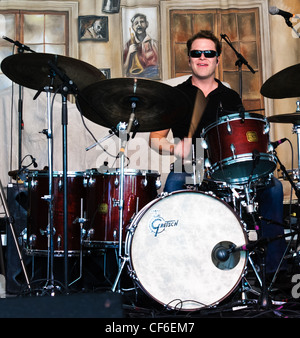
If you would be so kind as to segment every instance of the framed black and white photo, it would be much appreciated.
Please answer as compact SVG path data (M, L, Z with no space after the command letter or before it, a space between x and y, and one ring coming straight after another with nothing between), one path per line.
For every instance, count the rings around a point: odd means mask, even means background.
M107 13L119 13L120 9L120 0L103 0L102 12Z
M79 41L91 40L94 41L100 41L105 42L109 40L108 35L108 17L106 16L79 16L78 21L78 27Z

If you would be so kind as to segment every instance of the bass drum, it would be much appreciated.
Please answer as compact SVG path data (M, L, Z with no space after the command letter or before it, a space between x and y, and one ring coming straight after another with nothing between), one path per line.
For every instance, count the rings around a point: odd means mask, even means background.
M217 198L202 192L181 190L160 197L148 204L137 214L128 230L125 245L125 256L128 260L129 273L136 282L145 293L159 303L172 309L187 311L195 310L216 304L232 293L240 281L246 265L246 252L238 251L230 254L228 260L220 259L223 251L233 246L241 246L247 244L247 236L238 217L226 203Z

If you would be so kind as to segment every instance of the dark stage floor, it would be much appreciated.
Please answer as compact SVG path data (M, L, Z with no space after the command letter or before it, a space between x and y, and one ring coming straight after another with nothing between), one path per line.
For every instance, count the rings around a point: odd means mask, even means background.
M90 318L125 319L131 322L148 321L175 322L197 321L202 319L217 318L300 318L300 269L297 259L290 259L288 271L284 273L279 273L272 282L273 276L266 275L266 291L260 284L259 279L252 268L247 265L245 272L233 291L228 294L224 293L220 300L216 299L217 303L206 306L193 304L191 309L182 309L184 303L177 299L169 305L156 298L148 290L142 291L136 283L128 275L126 265L113 293L112 289L115 282L116 270L112 272L108 268L104 277L102 264L96 264L93 256L93 262L84 262L82 276L66 290L63 282L55 280L53 284L47 282L37 274L30 283L30 291L24 282L19 285L19 292L7 293L5 298L0 299L0 318ZM212 289L222 294L223 280L215 282ZM41 264L37 258L34 264ZM22 279L22 272L19 271L19 278ZM172 294L171 290L167 286L166 290ZM100 325L105 325L111 321L105 322ZM32 266L27 264L28 269ZM170 286L173 281L169 281ZM98 257L97 262L101 259Z

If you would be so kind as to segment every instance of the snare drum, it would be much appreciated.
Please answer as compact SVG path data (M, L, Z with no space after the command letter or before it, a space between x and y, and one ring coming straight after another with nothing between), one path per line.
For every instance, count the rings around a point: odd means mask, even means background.
M114 169L110 171L101 173L96 170L90 170L85 173L88 178L87 187L87 216L86 236L84 242L86 246L95 247L117 247L119 239L119 209L120 169ZM125 243L125 231L133 216L138 213L141 208L157 197L157 190L160 186L159 174L155 171L128 169L124 169L124 189L123 226L122 236Z
M125 247L125 255L129 262L129 271L131 276L146 294L165 306L175 309L191 311L216 304L232 293L241 279L246 263L246 255L244 251L232 252L226 261L220 261L218 253L222 248L226 250L233 245L238 247L247 243L247 236L238 217L226 203L217 198L202 192L182 190L161 196L144 207L134 218L127 233Z
M49 204L46 197L49 196L49 172L37 171L29 173L27 184L28 184L28 197L29 203L27 221L27 236L26 253L32 255L47 255L49 248ZM82 211L86 197L86 188L84 172L67 172L68 209L68 218L67 222L68 228L68 256L78 255L80 248L80 239L81 232L80 225L77 221L81 216ZM64 224L63 217L64 213L63 200L63 172L53 172L53 235L54 257L64 256Z
M210 163L209 173L212 179L232 183L242 184L247 183L249 179L254 180L266 176L275 170L276 164L276 160L274 155L269 150L269 125L265 117L259 114L245 113L242 119L240 114L233 114L222 117L216 122L204 129L203 135L208 152L208 156Z

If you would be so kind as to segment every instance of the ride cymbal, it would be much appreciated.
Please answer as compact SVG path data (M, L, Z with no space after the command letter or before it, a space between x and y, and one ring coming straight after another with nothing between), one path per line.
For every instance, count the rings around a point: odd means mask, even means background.
M290 123L296 125L300 125L300 113L296 112L295 113L287 114L283 114L271 116L267 118L269 122L282 123Z
M300 80L300 64L296 64L298 65L291 66L287 68L282 70L271 77L267 80L265 82L262 86L260 91L263 96L274 99L291 98L300 96L300 88L299 84Z
M117 78L98 82L91 85L84 89L78 97L78 102L79 108L85 117L94 122L108 128L116 127L119 122L128 122L134 105L135 118L138 123L138 132L147 132L161 130L171 128L181 114L189 111L190 107L190 102L183 92L163 83L146 79L126 78Z
M49 64L49 60L51 62L74 83L79 91L93 83L105 79L105 77L101 71L95 67L87 63L74 58L54 54L40 53L25 53L21 54L17 54L6 57L1 64L1 68L4 74L14 82L25 87L41 91L44 91L46 87L52 86L55 92L64 83L60 76L53 71Z

